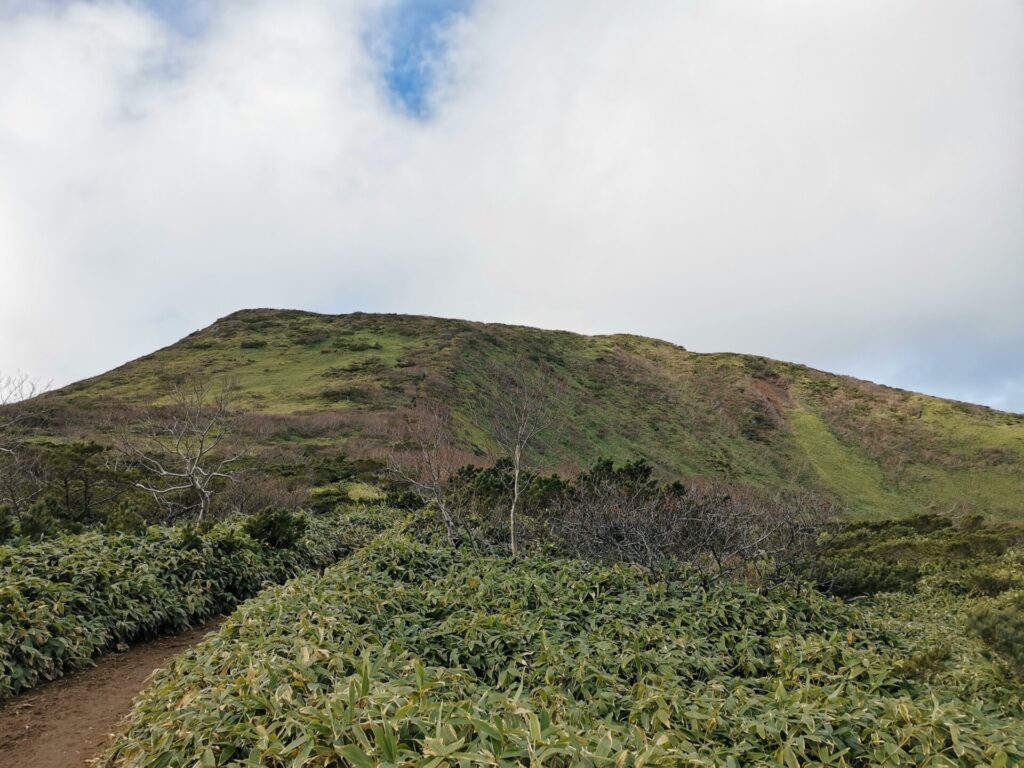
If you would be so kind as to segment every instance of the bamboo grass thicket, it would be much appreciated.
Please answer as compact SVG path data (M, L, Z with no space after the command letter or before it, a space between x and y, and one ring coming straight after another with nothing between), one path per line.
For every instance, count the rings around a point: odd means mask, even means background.
M248 535L242 518L223 522L200 534L191 529L152 526L144 535L87 533L0 546L0 700L45 681L52 680L87 664L95 656L117 645L191 626L229 610L270 584L281 582L307 570L322 569L348 554L370 536L373 526L358 510L341 510L333 514L306 517L307 531L294 547L275 548Z
M656 574L632 564L603 565L527 554L519 558L488 557L390 532L322 575L301 577L245 603L219 631L159 675L104 758L102 768L168 768L232 766L298 767L303 766L436 768L440 766L783 766L1014 765L1024 759L1024 727L1020 702L971 644L964 663L932 679L923 658L929 650L907 623L809 591L781 589L763 592L738 583L705 583L692 573Z

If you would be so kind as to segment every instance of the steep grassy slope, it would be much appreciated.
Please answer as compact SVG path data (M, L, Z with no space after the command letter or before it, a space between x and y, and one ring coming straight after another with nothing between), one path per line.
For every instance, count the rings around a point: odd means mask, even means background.
M424 396L438 397L452 406L464 448L482 455L490 442L473 404L496 387L488 365L519 366L538 388L552 393L552 427L536 458L549 467L579 466L603 456L624 460L644 456L666 476L717 475L765 487L809 487L830 494L858 516L902 515L923 510L979 512L1005 518L1024 518L1024 417L898 390L763 358L729 354L695 354L667 342L627 335L589 337L576 334L412 316L359 314L332 316L294 311L252 310L235 313L165 349L54 393L50 399L63 407L68 432L98 434L99 415L110 408L159 402L168 383L185 372L198 370L236 377L249 418L264 428L266 446L313 452L340 448L351 456L379 456L395 441L393 427Z

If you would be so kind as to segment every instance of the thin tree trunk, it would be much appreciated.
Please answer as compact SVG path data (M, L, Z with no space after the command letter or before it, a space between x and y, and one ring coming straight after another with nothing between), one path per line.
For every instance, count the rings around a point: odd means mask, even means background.
M521 465L521 451L520 446L516 445L514 453L514 483L512 503L510 509L510 547L512 556L515 557L517 553L517 546L515 524L515 515L519 494L520 467Z
M204 490L200 490L201 504L200 513L199 513L197 522L202 522L209 510L210 504L210 494Z

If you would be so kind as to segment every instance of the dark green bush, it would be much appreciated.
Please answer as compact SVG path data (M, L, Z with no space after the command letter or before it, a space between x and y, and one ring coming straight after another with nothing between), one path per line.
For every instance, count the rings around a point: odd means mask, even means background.
M971 616L975 630L982 639L1013 666L1018 673L1024 674L1024 591L1015 591L983 603L973 610Z
M294 343L305 346L314 346L328 340L329 334L327 331L318 329L301 332L293 336Z
M854 557L843 557L811 561L803 566L803 574L810 579L823 591L842 597L866 596L884 592L913 592L921 575L921 571L916 565Z
M928 577L929 586L957 595L996 595L1012 587L1017 582L1000 571L997 564L1002 556L1021 541L1024 531L1020 526L1004 523L982 523L973 515L958 521L932 514L891 520L840 524L821 538L815 556L804 565L804 573L821 588L842 596L870 595L882 592L914 592L923 578Z
M994 597L1021 585L1021 580L1008 573L1002 572L992 567L980 567L974 572L969 574L966 580L966 586L969 594L984 597Z
M104 526L105 531L109 533L120 533L141 534L146 529L146 522L131 503L122 503L108 514Z
M328 402L333 403L348 401L356 403L363 403L368 402L370 398L370 394L368 390L362 387L356 386L347 386L343 387L335 387L325 389L320 392L320 398Z
M274 509L267 508L250 517L245 524L245 531L253 538L264 543L273 549L291 549L297 546L309 526L306 518L288 510Z
M340 505L344 505L350 501L347 489L342 485L332 485L313 489L309 494L307 500L310 508L317 512L330 512Z
M37 500L30 506L20 520L20 535L32 539L39 539L43 537L53 535L61 531L73 533L80 532L82 528L81 524L69 520L64 516L62 507L55 497L47 495Z
M386 492L384 499L384 503L394 508L409 511L414 511L422 509L427 505L422 497L413 491L406 489L393 489Z
M360 352L372 350L380 350L382 346L379 341L369 342L355 340L357 341L339 341L337 344L338 349L353 352Z
M0 545L12 538L18 533L19 529L18 521L13 509L9 504L0 504Z
M319 457L309 464L307 469L310 482L315 486L322 486L354 478L357 472L356 465L347 460L343 454L339 454L331 456Z
M193 551L199 550L203 547L204 541L203 533L204 534L209 532L209 525L205 526L201 529L197 526L191 524L187 524L176 530L175 540L177 544L182 550Z

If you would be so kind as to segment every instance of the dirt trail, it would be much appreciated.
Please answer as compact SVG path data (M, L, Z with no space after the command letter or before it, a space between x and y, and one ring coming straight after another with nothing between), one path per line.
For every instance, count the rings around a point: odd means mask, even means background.
M139 645L121 653L114 653L98 658L95 666L29 691L0 706L0 768L80 768L91 765L91 760L100 754L120 721L130 710L133 698L140 692L149 676L176 656L199 642L221 623L218 619L199 628Z

